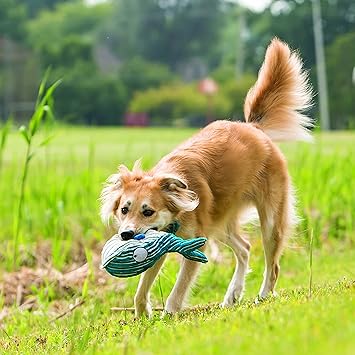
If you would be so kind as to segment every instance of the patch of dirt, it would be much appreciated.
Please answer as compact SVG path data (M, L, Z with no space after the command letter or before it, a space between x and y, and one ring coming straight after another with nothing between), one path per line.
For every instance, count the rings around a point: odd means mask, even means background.
M86 261L85 249L80 241L73 242L72 250L69 257L69 261L62 270L58 270L51 265L52 256L51 252L52 248L50 241L42 241L28 248L20 247L21 263L22 267L18 271L4 273L0 279L0 293L3 298L3 307L0 311L0 322L10 314L16 307L20 310L28 310L37 312L41 312L38 306L38 296L48 296L51 302L50 309L47 310L53 317L59 313L65 312L68 306L68 298L75 297L80 294L87 279L90 287L104 292L112 290L120 292L126 288L126 280L115 280L104 271L99 268L101 257L102 243L95 242L90 245L84 245L90 250L92 261L89 265ZM212 243L209 254L210 261L217 263L221 262L221 254L217 243Z
M55 298L60 298L66 295L72 295L81 290L86 279L89 278L90 282L100 286L104 286L109 278L107 274L99 268L100 256L94 255L92 266L87 263L75 268L68 272L63 273L48 265L46 266L42 265L35 268L23 267L18 271L5 273L0 284L0 291L4 298L4 306L16 305L22 307L27 304L26 309L32 309L36 302L30 302L31 308L28 303L29 296L34 294L40 289L44 290L50 286L55 292Z

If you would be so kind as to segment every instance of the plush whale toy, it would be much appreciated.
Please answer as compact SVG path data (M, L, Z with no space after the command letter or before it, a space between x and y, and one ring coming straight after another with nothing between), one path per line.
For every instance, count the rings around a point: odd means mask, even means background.
M176 236L175 234L167 232L159 232L154 230L150 230L145 234L136 235L133 239L123 242L119 235L115 235L109 240L105 244L102 251L102 257L101 268L105 269L111 275L117 277L129 277L138 275L154 265L163 255L169 252L177 252L191 260L204 263L208 261L207 257L202 251L198 250L206 243L207 239L203 237L192 238L186 240Z

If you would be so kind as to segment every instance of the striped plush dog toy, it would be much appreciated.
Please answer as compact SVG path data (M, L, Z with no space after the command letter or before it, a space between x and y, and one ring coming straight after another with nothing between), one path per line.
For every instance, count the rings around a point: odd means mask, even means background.
M129 277L138 275L154 265L163 255L169 252L178 252L188 259L199 262L206 263L208 260L205 254L198 249L206 243L207 239L203 237L199 237L185 240L172 233L150 230L145 234L139 234L132 239L124 242L118 235L114 235L111 239L106 242L102 251L102 259L101 268L105 269L111 275L117 277Z

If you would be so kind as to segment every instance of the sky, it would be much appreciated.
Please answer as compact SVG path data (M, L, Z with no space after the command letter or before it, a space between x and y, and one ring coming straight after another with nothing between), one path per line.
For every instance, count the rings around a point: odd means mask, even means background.
M271 0L227 0L225 1L232 2L237 2L242 5L255 11L261 11L269 4ZM99 3L106 1L107 0L85 0L86 3L90 5L96 4Z
M257 11L261 11L269 4L271 0L239 0L235 1L231 1L233 2L237 2L242 5L252 10Z

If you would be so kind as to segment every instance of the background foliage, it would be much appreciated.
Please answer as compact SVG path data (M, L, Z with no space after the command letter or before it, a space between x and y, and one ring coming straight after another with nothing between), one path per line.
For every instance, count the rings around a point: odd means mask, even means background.
M224 0L187 0L183 1L137 0L104 1L93 4L83 0L68 1L62 0L0 0L0 103L0 116L6 117L11 114L20 119L23 102L33 101L33 88L47 67L52 66L52 80L63 77L63 86L55 93L57 117L66 121L91 124L121 124L125 113L131 108L147 110L152 121L168 125L178 118L182 119L192 115L205 116L208 108L202 104L196 82L207 76L214 77L220 88L215 109L216 117L242 117L242 105L245 93L254 80L263 58L265 48L270 40L275 35L288 42L294 48L298 48L316 87L315 56L312 23L312 9L310 0L273 0L261 13L253 12ZM355 89L352 80L352 72L355 65L355 3L351 0L321 0L325 42L332 128L347 128L355 126ZM176 87L187 88L190 94L194 86L194 94L188 109L182 100L170 100ZM146 94L152 102L162 102L161 106L171 106L164 113L164 120L161 109L149 109L136 103ZM236 62L241 66L241 72L237 78L235 72ZM23 80L22 72L34 72ZM154 97L171 90L170 96ZM223 110L217 105L219 101L224 101ZM245 26L239 26L243 15ZM12 49L5 45L11 40ZM25 88L18 88L23 81ZM317 105L313 113L317 117Z

